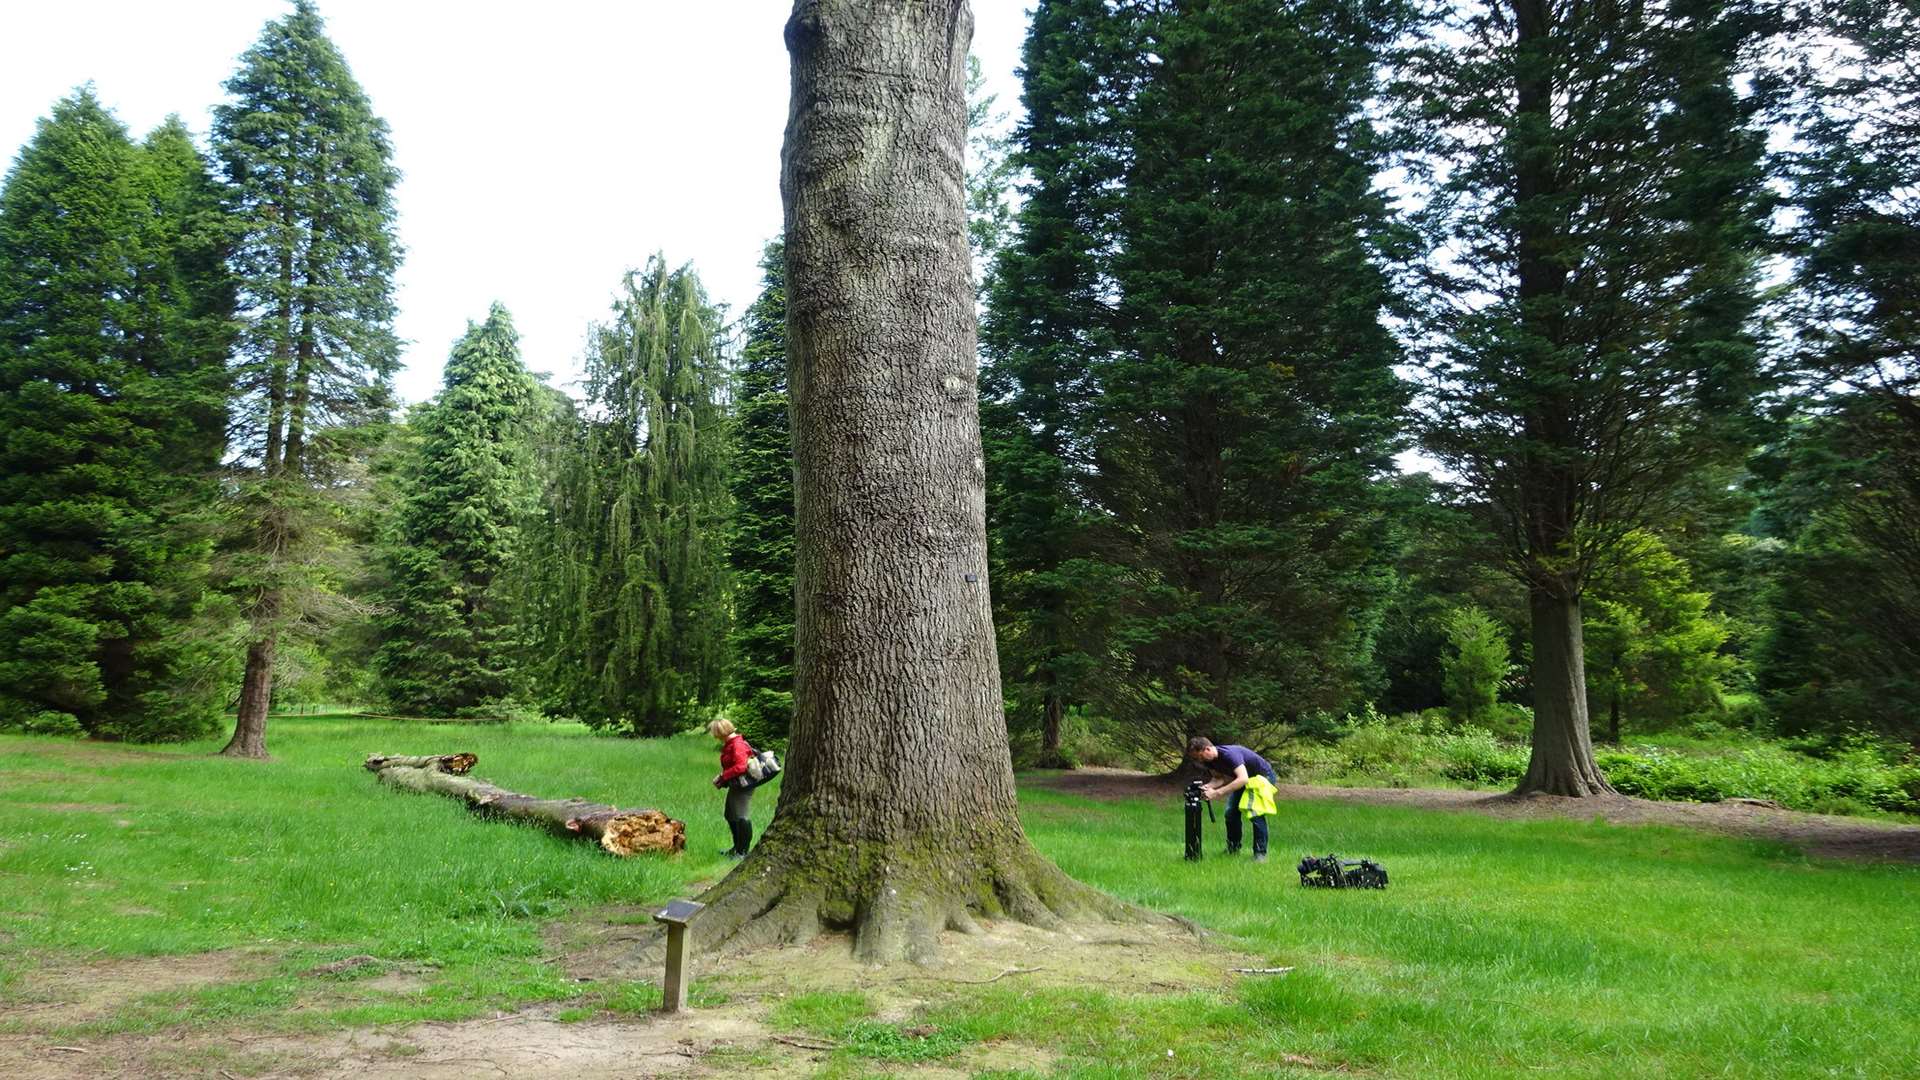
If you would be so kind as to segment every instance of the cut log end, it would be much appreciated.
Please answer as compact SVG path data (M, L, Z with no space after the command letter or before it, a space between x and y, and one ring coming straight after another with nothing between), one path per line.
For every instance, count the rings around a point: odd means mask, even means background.
M685 849L685 825L656 810L638 811L568 819L566 826L569 830L597 835L603 850L622 857L644 852L677 853Z

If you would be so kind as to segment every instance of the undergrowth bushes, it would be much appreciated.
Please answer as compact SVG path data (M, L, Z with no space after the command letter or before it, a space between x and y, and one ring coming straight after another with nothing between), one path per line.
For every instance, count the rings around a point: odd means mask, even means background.
M1855 740L1828 756L1815 757L1766 741L1723 742L1676 738L1682 747L1642 745L1597 748L1596 761L1612 785L1624 794L1654 799L1711 802L1740 797L1770 800L1788 808L1824 813L1920 815L1920 761L1901 757L1868 740ZM1356 719L1343 736L1330 740L1294 740L1269 755L1284 778L1294 782L1397 787L1452 785L1498 788L1514 785L1525 772L1530 752L1524 739L1503 738L1481 727L1453 727L1439 714L1420 714L1390 719L1371 712Z

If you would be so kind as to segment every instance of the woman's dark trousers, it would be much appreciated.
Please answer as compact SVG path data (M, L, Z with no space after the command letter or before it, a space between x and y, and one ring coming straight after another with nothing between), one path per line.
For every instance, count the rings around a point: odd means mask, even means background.
M743 857L748 852L752 837L752 826L750 812L752 789L729 786L725 804L724 815L732 834L733 846L727 854ZM1260 834L1264 836L1264 825Z

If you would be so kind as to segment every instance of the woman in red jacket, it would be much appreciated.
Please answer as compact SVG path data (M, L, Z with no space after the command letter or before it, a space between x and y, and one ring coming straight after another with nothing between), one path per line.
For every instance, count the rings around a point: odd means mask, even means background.
M753 750L744 737L738 734L730 720L718 719L708 725L708 732L721 743L720 755L721 771L713 780L714 787L727 789L724 814L732 834L733 846L722 854L735 858L744 857L748 852L752 836L750 813L752 787L734 783L746 775Z

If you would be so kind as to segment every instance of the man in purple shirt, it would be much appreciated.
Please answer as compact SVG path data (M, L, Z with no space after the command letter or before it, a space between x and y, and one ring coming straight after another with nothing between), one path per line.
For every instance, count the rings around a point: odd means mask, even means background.
M1238 811L1243 790L1252 776L1258 774L1277 786L1277 775L1266 760L1250 749L1234 744L1215 745L1206 737L1194 736L1188 744L1188 756L1209 770L1214 776L1201 792L1210 801L1224 796L1228 798L1226 813L1227 854L1238 853L1242 840L1242 820ZM1265 863L1268 849L1268 825L1265 815L1253 816L1253 861Z

